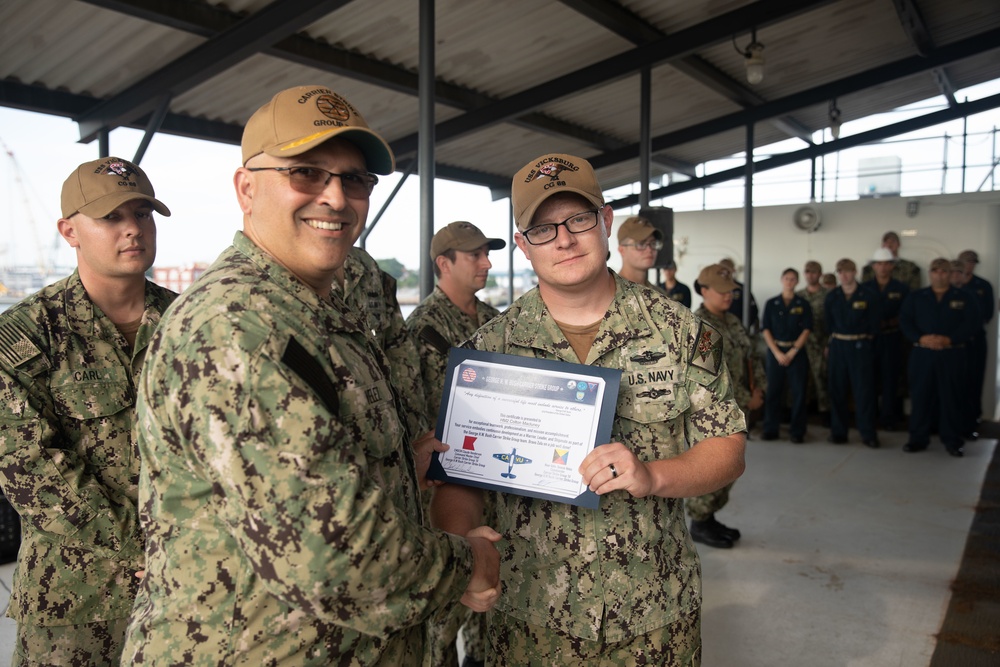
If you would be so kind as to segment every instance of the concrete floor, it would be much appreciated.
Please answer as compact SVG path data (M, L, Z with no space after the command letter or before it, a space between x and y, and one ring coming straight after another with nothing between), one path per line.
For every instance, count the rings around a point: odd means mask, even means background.
M983 440L967 445L965 459L950 458L936 441L923 454L902 453L906 433L882 433L883 449L871 450L855 442L840 446L825 443L826 430L810 426L812 441L804 445L754 439L748 444L748 469L733 489L730 504L717 517L742 531L743 539L731 551L702 547L704 582L703 667L766 667L807 664L811 667L919 667L928 665L950 596L949 585L956 573L983 479L997 441ZM0 620L0 666L10 664L15 624L5 617ZM6 608L13 564L0 566L0 607Z

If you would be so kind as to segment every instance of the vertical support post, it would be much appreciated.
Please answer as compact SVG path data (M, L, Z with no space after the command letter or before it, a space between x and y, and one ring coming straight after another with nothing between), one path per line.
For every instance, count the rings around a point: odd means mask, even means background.
M651 178L651 68L647 66L641 69L640 137L640 184L639 203L641 209L649 206L649 185Z
M962 177L961 192L966 193L967 154L968 126L968 116L963 114L963 130L962 153ZM964 101L968 102L967 96Z
M430 260L430 247L434 229L434 191L435 169L435 111L434 106L435 82L435 0L419 0L419 124L418 153L420 184L420 267L419 275L420 299L426 298L433 290L434 280Z
M745 190L744 263L745 267L742 320L745 329L749 330L750 324L752 277L753 206L753 189L754 167L753 161L754 143L754 123L748 123L746 130L746 158L744 175L745 183Z
M110 140L108 128L105 127L100 129L98 136L98 144L99 158L110 157Z
M513 212L512 201L508 196L508 210L509 216L507 245L508 263L508 291L507 300L508 306L514 302L514 254L516 246L514 242L514 217Z

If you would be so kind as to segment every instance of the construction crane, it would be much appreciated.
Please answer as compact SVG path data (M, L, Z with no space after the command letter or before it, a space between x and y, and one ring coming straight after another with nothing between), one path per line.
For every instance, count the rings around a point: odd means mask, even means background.
M46 277L50 275L53 267L49 261L49 254L58 251L58 238L51 248L46 249L44 244L39 234L39 226L36 220L29 195L29 187L25 180L22 169L12 149L0 137L0 146L9 159L12 169L12 174L23 204L24 220L26 222L36 249L36 265L41 274ZM1 262L8 266L15 264L19 258L12 258L13 261ZM8 245L4 244L0 249L3 255L7 255ZM40 198L35 194L36 199L41 202Z

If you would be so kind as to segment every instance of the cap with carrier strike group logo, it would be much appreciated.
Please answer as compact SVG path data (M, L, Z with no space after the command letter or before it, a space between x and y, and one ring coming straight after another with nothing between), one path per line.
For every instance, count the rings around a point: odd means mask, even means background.
M299 86L281 91L254 113L245 126L241 144L243 165L260 153L276 157L295 157L335 137L343 138L359 148L365 158L367 171L382 175L392 174L395 165L393 154L387 142L378 134L369 128L362 115L343 97L324 86Z
M143 170L129 161L115 157L107 157L81 164L65 181L61 193L61 210L63 218L68 218L79 212L91 218L103 218L123 204L134 199L142 199L150 202L154 210L167 217L171 215L167 206L155 198L154 188Z
M531 161L515 174L512 181L511 198L517 229L522 232L530 226L535 212L544 200L553 195L564 192L571 192L583 196L597 208L604 207L603 193L592 167L586 159L566 154L548 154Z

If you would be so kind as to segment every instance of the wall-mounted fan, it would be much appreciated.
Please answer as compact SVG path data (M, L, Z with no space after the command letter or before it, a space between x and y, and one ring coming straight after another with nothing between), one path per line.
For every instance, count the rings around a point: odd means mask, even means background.
M818 209L811 206L802 206L795 211L793 217L794 225L799 229L808 232L814 232L821 226L821 217Z

